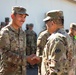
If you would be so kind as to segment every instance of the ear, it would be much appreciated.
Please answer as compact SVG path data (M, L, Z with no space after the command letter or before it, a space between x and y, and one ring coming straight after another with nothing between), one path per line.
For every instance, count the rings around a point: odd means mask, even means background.
M54 24L54 21L51 21L52 25Z
M55 20L51 21L54 23L52 24L56 24L56 21Z
M71 31L74 31L72 30L74 29L70 28Z
M13 19L14 18L14 14L11 14L11 18Z

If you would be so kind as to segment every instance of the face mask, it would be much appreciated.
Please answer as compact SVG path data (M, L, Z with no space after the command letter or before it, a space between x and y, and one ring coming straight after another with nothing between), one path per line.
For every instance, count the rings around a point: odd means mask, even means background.
M74 36L75 41L76 40L76 36Z

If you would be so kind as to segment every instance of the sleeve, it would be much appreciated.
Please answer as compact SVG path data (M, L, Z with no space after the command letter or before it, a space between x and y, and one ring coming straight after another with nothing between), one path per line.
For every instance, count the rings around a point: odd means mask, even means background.
M44 58L45 56L47 60L47 64L45 61L46 66L45 64L46 69L46 73L50 73L51 75L55 75L56 73L60 73L61 72L65 69L67 68L67 64L68 64L66 60L66 48L64 44L60 39L57 38L52 41L54 42L49 42L49 44L50 46L46 48L45 53L45 55ZM48 49L48 50L47 51L47 49Z
M35 32L35 42L37 42L37 34Z
M0 31L0 48L4 48L2 49L6 48L9 49L10 47L10 43L9 36L7 31Z
M43 44L44 46L43 39L45 42L43 35L40 34L38 38L37 39L37 49L36 54L37 56L41 56L42 54L42 52L44 47Z
M64 58L65 60L66 58L66 50L64 44L59 40L55 40L55 43L51 46L53 46L51 52L51 65L49 66L57 68L60 67L57 65L61 64L60 60ZM50 60L50 57L49 58Z
M6 62L10 62L16 64L23 64L21 63L22 59L21 61L22 55L20 55L16 53L11 51L10 46L10 39L8 31L1 31L0 34L0 48L3 60Z

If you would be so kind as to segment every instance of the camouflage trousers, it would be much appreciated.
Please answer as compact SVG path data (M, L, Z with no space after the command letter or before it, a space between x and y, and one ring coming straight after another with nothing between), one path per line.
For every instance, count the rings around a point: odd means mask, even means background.
M41 75L41 63L39 63L38 66L38 75Z
M69 75L76 75L76 55L74 56L73 57L71 61L71 69L69 71Z
M29 46L27 46L26 49L26 55L36 54L36 48Z

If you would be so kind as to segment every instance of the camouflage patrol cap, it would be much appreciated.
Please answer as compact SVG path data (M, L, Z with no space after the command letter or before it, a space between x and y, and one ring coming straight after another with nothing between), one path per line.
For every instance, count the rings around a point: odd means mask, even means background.
M5 17L5 22L9 22L9 17Z
M33 23L30 23L29 26L33 27Z
M71 28L75 30L76 30L76 23L71 23L70 25L70 29Z
M26 9L24 7L20 6L15 6L13 7L12 8L12 13L17 14L24 14L28 16L30 16L26 13Z
M26 24L27 27L29 24Z
M46 14L46 18L42 20L44 21L51 20L51 19L55 19L56 20L61 18L59 17L63 17L63 11L59 10L51 10L53 11L48 11Z

